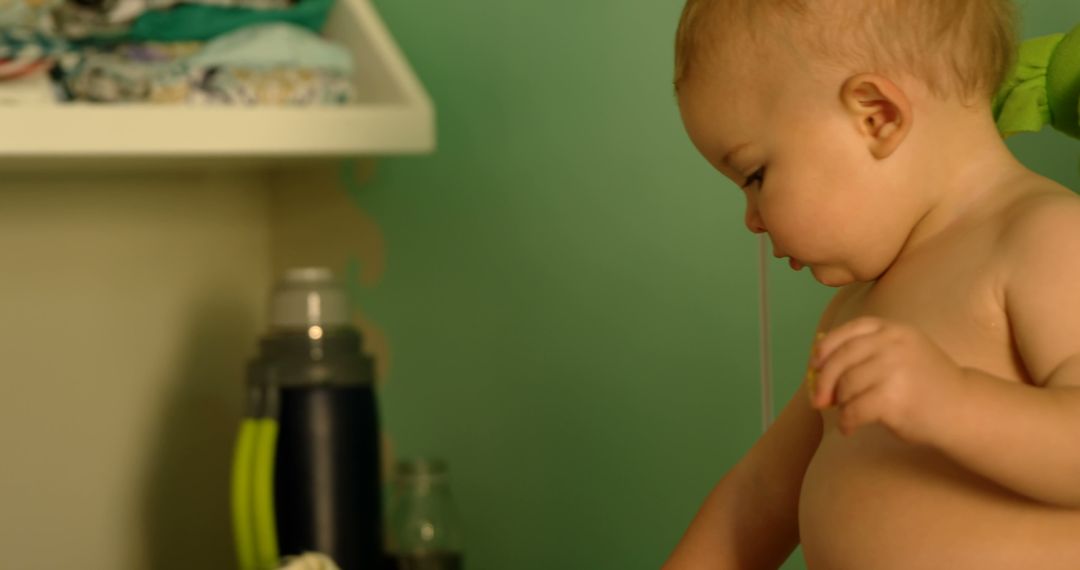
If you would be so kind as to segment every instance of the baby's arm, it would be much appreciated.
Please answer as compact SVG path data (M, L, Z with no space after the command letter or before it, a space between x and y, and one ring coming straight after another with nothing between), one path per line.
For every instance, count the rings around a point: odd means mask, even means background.
M986 477L1033 499L1070 508L1080 508L1080 288L1080 200L1064 192L1040 197L1031 210L1024 212L1005 240L1004 256L1011 270L1005 278L1004 301L1019 355L1035 386L1002 381L977 370L966 370L962 400L952 403L948 421L943 421L935 444L959 462Z
M783 563L798 544L798 500L804 474L821 438L821 415L811 408L804 388L800 388L774 423L748 453L713 489L672 555L661 570L737 570L776 569Z
M736 570L777 569L799 543L798 502L805 471L820 442L823 428L821 415L810 406L805 384L794 395L775 422L733 469L725 475L708 496L682 539L662 570ZM849 290L841 289L822 316L818 330L827 329L838 306L845 301Z

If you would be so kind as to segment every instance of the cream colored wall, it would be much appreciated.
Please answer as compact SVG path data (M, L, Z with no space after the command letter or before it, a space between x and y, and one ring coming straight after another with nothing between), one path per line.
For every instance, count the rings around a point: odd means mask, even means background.
M5 174L0 188L0 567L25 569L230 568L232 563L227 490L231 446L239 411L244 362L263 323L263 309L271 274L268 192L263 177L232 173L188 174L147 172L130 174L54 175Z

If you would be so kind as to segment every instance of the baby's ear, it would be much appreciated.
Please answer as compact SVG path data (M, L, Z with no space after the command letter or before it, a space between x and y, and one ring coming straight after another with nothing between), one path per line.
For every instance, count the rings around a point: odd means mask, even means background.
M847 79L842 87L841 96L842 103L855 121L855 125L862 136L866 138L869 150L875 158L884 159L891 155L900 145L910 131L914 119L909 99L899 87L887 78L874 74L860 74Z

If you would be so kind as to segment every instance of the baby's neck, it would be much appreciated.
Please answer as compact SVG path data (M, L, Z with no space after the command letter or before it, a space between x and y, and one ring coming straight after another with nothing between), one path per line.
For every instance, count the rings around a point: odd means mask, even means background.
M912 157L919 168L919 185L925 199L926 214L913 229L907 250L960 222L980 216L1004 204L1008 197L1009 191L1021 177L1031 174L1012 154L997 131L991 112L986 106L975 108L943 102L927 106L918 117L910 142L915 148Z

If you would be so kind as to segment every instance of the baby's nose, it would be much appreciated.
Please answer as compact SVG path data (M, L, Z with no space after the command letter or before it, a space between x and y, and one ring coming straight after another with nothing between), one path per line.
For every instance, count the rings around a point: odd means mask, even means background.
M764 233L767 231L761 218L759 211L752 203L748 203L745 213L744 220L746 226L752 233L759 234Z

